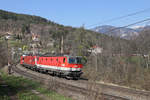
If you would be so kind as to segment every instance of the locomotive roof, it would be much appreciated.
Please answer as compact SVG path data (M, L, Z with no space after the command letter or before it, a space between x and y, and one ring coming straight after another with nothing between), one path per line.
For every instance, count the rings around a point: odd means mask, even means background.
M82 57L80 56L75 56L63 54L53 54L48 53L44 54L34 54L36 55L30 54L24 54L22 55L30 56L34 56L47 57L59 57L57 56L62 57L68 57L66 56L73 57Z
M74 56L63 54L53 54L47 53L45 54L34 54L36 55L30 54L25 54L23 55L30 56L34 56L47 57L57 57L57 56L61 57L65 56L66 58L66 56L75 57L80 57L78 56Z
M37 55L40 56L46 57L50 57L63 56L67 56L63 54L44 54L42 55Z

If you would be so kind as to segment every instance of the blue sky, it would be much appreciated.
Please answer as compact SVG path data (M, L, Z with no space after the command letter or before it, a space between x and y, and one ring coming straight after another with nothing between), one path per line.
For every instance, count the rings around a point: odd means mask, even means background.
M0 10L1 9L18 13L21 13L35 15L43 17L58 23L61 24L68 26L79 27L83 25L87 26L105 21L106 20L124 15L132 13L145 9L150 8L150 0L1 0L0 6ZM139 15L134 16L130 17L120 20L112 22L103 23L101 24L96 24L99 25L107 25L122 26L142 20L148 18L150 18L150 11L148 12L139 14ZM147 23L143 23L143 25L145 24ZM94 27L97 25L93 26Z

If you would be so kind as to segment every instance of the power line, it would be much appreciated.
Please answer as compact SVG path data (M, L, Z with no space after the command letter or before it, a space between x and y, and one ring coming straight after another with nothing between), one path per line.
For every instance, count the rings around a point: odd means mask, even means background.
M150 21L150 18L145 19L134 23L133 23L120 27L112 29L106 32L107 33L111 32L115 30L123 28L127 28L127 27L135 25L141 23L148 21Z
M144 25L146 26L150 24L150 21L149 21Z
M122 19L127 17L136 15L142 13L150 11L150 8L146 9L132 13L118 17L109 19L98 23L86 26L87 27L92 27L103 23L110 22L111 22Z

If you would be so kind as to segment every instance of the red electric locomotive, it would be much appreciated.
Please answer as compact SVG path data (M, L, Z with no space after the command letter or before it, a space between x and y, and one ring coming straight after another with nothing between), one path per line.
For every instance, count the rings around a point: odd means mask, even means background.
M20 64L21 64L35 70L49 73L53 75L55 75L63 77L68 77L78 79L81 75L83 73L82 70L83 65L83 61L86 62L81 58L83 57L75 56L66 56L68 55L60 56L34 56L28 55L24 55L22 56L21 57Z

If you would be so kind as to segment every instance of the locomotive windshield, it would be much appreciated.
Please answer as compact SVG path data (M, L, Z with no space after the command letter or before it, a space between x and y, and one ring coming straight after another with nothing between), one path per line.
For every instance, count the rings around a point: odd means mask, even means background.
M72 64L81 64L81 57L69 57L69 63Z

